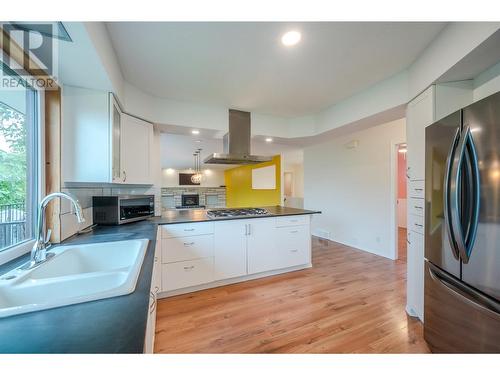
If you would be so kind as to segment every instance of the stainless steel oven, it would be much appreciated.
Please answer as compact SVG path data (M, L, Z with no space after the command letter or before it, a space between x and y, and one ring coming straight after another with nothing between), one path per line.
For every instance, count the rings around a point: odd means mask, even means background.
M142 220L154 216L154 195L117 195L113 196L93 196L93 220L94 224L107 225L117 225Z

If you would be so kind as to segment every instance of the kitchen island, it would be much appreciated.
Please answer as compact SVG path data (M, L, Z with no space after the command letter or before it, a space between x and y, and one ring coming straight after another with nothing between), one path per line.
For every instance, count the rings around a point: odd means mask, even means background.
M268 213L261 215L251 215L214 217L209 210L166 211L162 217L153 220L160 225L157 246L161 246L161 266L158 270L161 286L160 298L233 283L311 267L311 235L310 224L311 216L321 212L277 206L262 207Z

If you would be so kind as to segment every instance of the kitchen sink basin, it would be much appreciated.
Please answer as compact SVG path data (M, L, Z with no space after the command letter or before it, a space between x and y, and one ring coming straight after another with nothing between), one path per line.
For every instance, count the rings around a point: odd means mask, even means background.
M136 239L131 240L78 245L69 245L56 247L48 251L55 255L47 261L32 269L24 270L20 268L0 276L0 317L4 317L24 313L128 294L134 292L148 243L148 239Z

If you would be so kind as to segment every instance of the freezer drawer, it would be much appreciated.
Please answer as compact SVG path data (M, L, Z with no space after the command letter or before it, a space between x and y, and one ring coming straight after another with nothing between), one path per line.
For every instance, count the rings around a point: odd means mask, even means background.
M456 279L450 276L428 262L425 263L425 310L424 337L433 352L450 353L500 353L500 304L479 294Z

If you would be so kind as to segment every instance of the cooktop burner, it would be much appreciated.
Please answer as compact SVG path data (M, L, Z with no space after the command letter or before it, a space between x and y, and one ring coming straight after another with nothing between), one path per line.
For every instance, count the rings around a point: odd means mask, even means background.
M231 217L259 216L268 215L270 214L266 209L258 208L244 208L240 209L225 209L211 210L207 211L207 215L212 218Z

